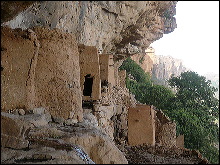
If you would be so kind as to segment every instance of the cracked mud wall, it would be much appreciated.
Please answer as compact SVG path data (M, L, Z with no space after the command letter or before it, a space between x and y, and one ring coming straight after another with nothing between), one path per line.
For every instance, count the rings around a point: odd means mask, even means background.
M1 71L1 109L4 111L11 109L18 108L22 108L27 106L27 93L28 93L27 89L26 84L28 77L31 61L34 55L35 49L34 43L29 38L27 32L21 30L13 30L6 28L1 28L1 67L3 67L3 71Z
M1 89L2 89L1 107L4 112L10 109L21 108L28 110L35 107L45 107L48 109L52 116L66 118L64 119L71 118L81 122L82 118L81 95L80 80L80 74L78 46L73 35L63 33L59 30L51 30L39 27L33 29L32 33L30 30L22 31L19 29L12 30L7 28L2 28L2 45L1 43L2 63L3 71L1 71L2 81Z

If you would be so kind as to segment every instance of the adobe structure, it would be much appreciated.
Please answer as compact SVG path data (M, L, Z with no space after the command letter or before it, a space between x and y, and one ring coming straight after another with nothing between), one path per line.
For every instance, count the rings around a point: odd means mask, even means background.
M154 146L155 144L156 143L164 146L171 147L176 146L184 148L184 137L185 136L181 135L176 138L176 124L169 119L161 110L157 110L155 107L147 105L141 104L139 104L134 107L129 108L128 113L128 144L132 146L136 145L147 144Z
M79 45L79 50L80 56L79 54L80 73L80 83L83 95L83 100L97 100L101 99L101 89L100 74L99 55L97 50L96 47L89 46Z
M145 143L153 145L155 145L155 124L154 120L155 116L155 113L151 106L147 105L142 105L138 104L135 108L129 108L128 115L128 144L131 145L137 145Z
M1 27L1 46L4 51L1 51L1 65L4 69L1 73L1 88L2 92L1 103L1 111L6 112L9 110L22 108L26 111L39 107L45 107L53 117L61 117L65 119L72 119L78 122L82 121L83 115L82 106L81 108L82 99L80 89L80 82L78 78L80 76L79 69L79 59L78 46L74 35L61 32L59 29L53 30L49 30L48 28L38 27L22 31L21 29L17 29L13 30L7 27Z
M113 55L107 54L100 54L99 58L100 60L100 76L102 84L105 85L106 82L111 83L112 86L115 86L116 84L114 70L114 64Z
M125 83L126 71L119 71L118 68L124 59L121 57L117 59L110 54L98 54L97 48L93 46L77 45L74 35L67 34L62 32L58 29L54 30L50 30L46 28L38 27L26 30L17 29L13 30L6 27L1 29L2 33L2 66L4 70L1 72L2 82L2 87L1 108L3 112L18 108L22 108L26 111L39 107L45 107L54 118L72 119L76 123L82 121L84 114L82 106L82 101L90 101L93 105L92 113L96 116L99 125L112 139L122 142L128 141L131 145L146 143L152 144L159 143L171 146L177 144L171 139L175 139L175 125L162 117L157 116L161 113L155 111L151 106L145 105L136 105L135 100L126 87ZM140 112L132 114L136 111Z
M184 148L184 135L179 135L176 139L176 145L181 148Z

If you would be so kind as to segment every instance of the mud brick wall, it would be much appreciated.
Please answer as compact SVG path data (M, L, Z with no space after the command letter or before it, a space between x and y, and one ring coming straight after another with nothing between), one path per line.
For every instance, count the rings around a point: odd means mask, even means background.
M138 105L134 108L129 108L128 113L128 144L132 146L135 145L139 145L145 143L153 145L155 145L155 133L154 110L148 105Z
M99 100L101 97L101 83L100 74L99 55L97 49L93 46L87 46L79 44L79 49L80 57L79 55L80 67L80 83L82 91L83 93L85 81L85 77L86 75L90 75L91 78L93 78L92 88L91 97L89 96L85 96L84 95L83 100Z
M113 55L104 54L100 54L99 58L100 62L100 73L101 81L104 81L105 80L112 84L114 87L115 83L114 67Z
M79 67L79 58L78 47L74 36L63 32L57 29L53 30L38 27L38 28L29 29L25 31L18 29L12 30L8 28L1 28L2 38L2 63L3 71L1 71L2 79L2 83L1 87L2 91L2 105L1 107L3 111L20 107L28 110L37 107L45 107L50 112L52 116L61 117L66 119L69 118L77 119L78 121L82 121L82 110L81 105L82 99L81 95Z

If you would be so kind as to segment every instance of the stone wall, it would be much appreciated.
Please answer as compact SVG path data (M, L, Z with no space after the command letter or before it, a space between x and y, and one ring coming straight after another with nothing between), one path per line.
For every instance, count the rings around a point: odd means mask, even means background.
M82 118L81 97L79 66L79 57L77 44L74 35L64 33L57 29L55 30L50 30L46 28L42 28L38 27L38 28L29 29L24 31L17 29L13 30L6 28L2 28L2 45L1 43L2 51L2 63L3 71L1 71L2 79L2 86L1 84L2 94L1 100L2 104L1 107L3 111L16 108L22 108L29 110L35 107L45 107L54 117L71 118L81 122Z
M126 70L122 70L118 72L119 76L118 75L119 79L119 86L123 88L126 88Z
M113 115L114 117L115 111L116 110L113 105L105 106L104 106L100 104L95 104L94 107L94 115L97 117L98 125L105 133L109 135L109 136L113 141L114 137L113 135L114 133L114 121L112 119Z
M167 116L165 116L161 110L157 110L159 111L156 111L155 126L156 124L155 139L156 143L167 147L171 147L176 146L176 124L170 120Z
M155 145L155 132L154 111L151 106L147 105L138 105L134 108L129 108L128 113L128 144L132 146L134 145L138 145L146 143L147 144Z

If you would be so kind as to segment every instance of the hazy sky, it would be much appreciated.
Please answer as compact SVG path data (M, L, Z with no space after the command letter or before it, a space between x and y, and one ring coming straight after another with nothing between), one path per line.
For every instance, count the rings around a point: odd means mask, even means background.
M160 39L156 41L151 45L155 50L155 55L169 55L173 57L178 59L182 59L183 63L186 67L191 69L201 75L202 75L208 72L219 74L219 1L178 1L176 8L176 14L177 28L172 33L166 34Z

